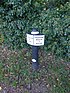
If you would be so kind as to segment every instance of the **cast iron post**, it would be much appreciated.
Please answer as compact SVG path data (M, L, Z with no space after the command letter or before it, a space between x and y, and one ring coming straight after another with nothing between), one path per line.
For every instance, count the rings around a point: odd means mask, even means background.
M31 33L27 33L27 43L30 45L32 45L32 67L35 71L36 70L39 68L38 55L39 46L45 45L44 44L44 35L39 33L40 32L35 29L33 29Z
M38 55L38 50L39 46L32 45L32 68L35 70L39 68ZM35 29L33 29L31 33L33 35L38 35L40 33Z

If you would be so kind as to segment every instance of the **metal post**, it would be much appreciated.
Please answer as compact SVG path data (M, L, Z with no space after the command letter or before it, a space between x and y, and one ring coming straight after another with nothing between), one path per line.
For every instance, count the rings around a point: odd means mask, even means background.
M38 50L39 46L34 46L33 44L32 49L32 68L35 70L39 68L38 57ZM40 33L35 29L33 29L31 33L32 35L36 35Z
M32 45L32 67L35 71L36 70L39 68L38 57L38 52L39 46L45 45L44 44L44 35L43 34L39 34L39 33L40 32L35 29L33 29L30 35L28 32L27 37L27 43L30 45Z
M38 46L32 46L32 68L35 69L35 70L39 68L38 55Z

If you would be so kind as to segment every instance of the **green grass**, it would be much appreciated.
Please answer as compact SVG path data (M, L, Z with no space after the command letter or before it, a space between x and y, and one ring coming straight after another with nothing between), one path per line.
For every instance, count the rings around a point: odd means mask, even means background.
M31 67L31 54L30 50L26 51L26 53L23 49L22 51L19 51L15 52L17 51L12 52L11 50L11 52L6 58L4 57L2 58L1 56L0 61L0 82L3 82L16 87L17 86L25 85L30 83L30 84L34 82L45 82L47 87L50 92L51 93L69 93L70 91L70 66L66 64L66 62L61 59L57 58L59 59L54 58L56 57L51 54L46 54L46 53L42 51L41 53L40 51L39 58L39 62L41 66L38 71L33 71Z

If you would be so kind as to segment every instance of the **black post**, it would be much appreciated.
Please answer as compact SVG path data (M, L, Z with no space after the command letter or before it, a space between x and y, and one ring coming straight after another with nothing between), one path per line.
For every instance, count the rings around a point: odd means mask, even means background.
M39 68L38 57L38 50L39 46L34 46L33 44L32 49L32 67L35 71L36 70ZM31 34L36 35L40 33L35 29L33 29L31 33Z
M38 46L32 46L32 68L35 70L39 68L38 57Z

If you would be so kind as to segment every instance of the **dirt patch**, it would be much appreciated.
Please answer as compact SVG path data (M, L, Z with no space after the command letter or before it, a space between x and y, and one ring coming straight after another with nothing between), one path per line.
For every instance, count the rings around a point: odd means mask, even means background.
M44 77L43 79L44 75L41 80L41 78L39 79L36 78L36 81L34 78L33 81L31 80L33 82L25 84L20 85L22 84L18 84L16 85L18 86L14 87L10 84L8 82L8 85L6 81L5 83L2 79L2 81L0 84L0 86L1 90L0 88L0 93L50 93L48 92L49 88L49 84L45 81L44 82ZM8 48L7 47L3 48L4 47L0 46L0 61L2 61L7 67L10 66L6 63L4 62L7 62L9 60L10 56L14 55L14 56L18 56L18 54L19 56L18 51L14 51L8 50ZM22 49L22 54L25 55L27 51L27 49ZM7 74L5 74L4 77L5 80L5 77L8 77L9 81L10 80ZM31 69L30 71L33 73ZM43 67L42 65L41 67ZM16 58L17 58L18 57L16 57ZM43 63L43 65L44 65L44 64ZM4 65L4 67L5 67L5 66ZM1 80L0 79L0 81L1 81ZM24 81L23 80L23 82L24 82Z
M70 62L64 62L64 60L62 59L57 61L56 63L55 58L55 57L52 53L46 54L44 50L44 53L43 51L39 51L39 55L40 67L38 71L32 71L31 66L31 62L28 61L31 61L31 57L30 53L28 49L22 49L22 50L18 52L19 51L12 51L7 49L9 48L0 46L0 71L1 69L0 74L0 93L52 93L53 89L58 89L60 85L61 86L61 90L59 91L62 91L65 87L65 86L69 88L68 85L69 87L70 74L69 76L70 70ZM21 65L18 65L19 63L19 61ZM10 68L12 68L13 66L14 70ZM65 82L65 85L62 83ZM14 65L16 65L16 69L15 67ZM66 90L65 88L64 92ZM67 92L69 90L68 88ZM7 70L9 69L10 71ZM18 67L20 66L20 68ZM16 83L17 81L17 85ZM62 87L63 85L63 89ZM67 80L69 81L66 81Z

